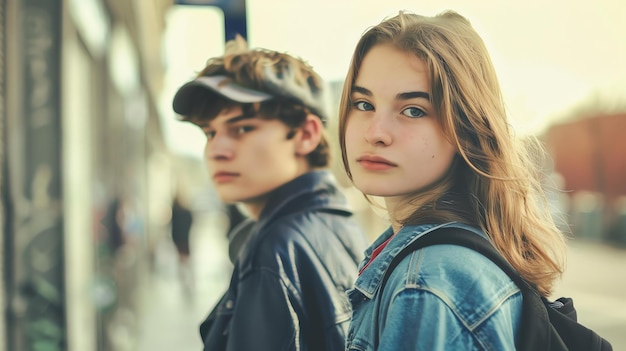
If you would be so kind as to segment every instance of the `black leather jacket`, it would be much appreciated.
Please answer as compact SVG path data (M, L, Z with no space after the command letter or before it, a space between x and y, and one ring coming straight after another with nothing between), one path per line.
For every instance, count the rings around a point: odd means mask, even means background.
M357 276L357 265L361 260L367 241L361 229L352 218L347 202L329 171L315 171L299 177L275 190L237 256L229 288L200 328L205 350L258 351L303 350L344 350L345 338L351 314L350 304L345 293L353 284Z

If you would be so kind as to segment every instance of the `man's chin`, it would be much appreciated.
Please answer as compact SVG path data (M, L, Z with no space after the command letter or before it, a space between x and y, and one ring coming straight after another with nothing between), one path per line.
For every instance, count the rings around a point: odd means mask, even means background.
M233 204L237 203L241 203L245 205L252 204L264 203L267 197L267 193L263 193L259 194L257 193L249 194L239 193L235 194L231 193L219 193L220 198L222 202L227 203Z

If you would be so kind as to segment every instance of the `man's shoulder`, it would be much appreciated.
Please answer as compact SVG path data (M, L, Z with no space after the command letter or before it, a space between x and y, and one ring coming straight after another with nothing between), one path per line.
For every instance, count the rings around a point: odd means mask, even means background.
M258 233L258 240L254 249L254 259L255 265L260 265L270 263L274 264L279 256L283 261L298 258L309 257L316 260L320 257L326 257L336 255L349 257L354 255L358 255L364 250L366 242L361 229L356 222L350 217L339 216L319 210L307 210L277 219Z
M322 239L332 236L336 236L340 231L353 227L357 230L358 226L352 218L343 216L337 216L322 209L311 209L291 214L277 219L260 231L259 235L263 244L273 246L278 246L289 245L295 243L308 243L313 240Z

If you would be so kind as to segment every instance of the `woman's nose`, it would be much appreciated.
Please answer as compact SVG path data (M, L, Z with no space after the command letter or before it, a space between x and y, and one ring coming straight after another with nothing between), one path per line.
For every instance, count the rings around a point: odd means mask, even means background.
M364 136L366 141L371 144L376 145L389 145L392 141L391 129L389 125L390 121L389 117L384 114L385 113L377 112L370 121Z

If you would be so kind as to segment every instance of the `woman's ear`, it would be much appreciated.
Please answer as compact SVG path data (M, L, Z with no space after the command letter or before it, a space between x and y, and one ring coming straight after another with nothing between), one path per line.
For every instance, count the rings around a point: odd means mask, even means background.
M296 147L296 154L299 156L305 156L315 150L320 143L322 138L324 127L320 118L312 114L308 114L303 124L296 135L297 140Z

